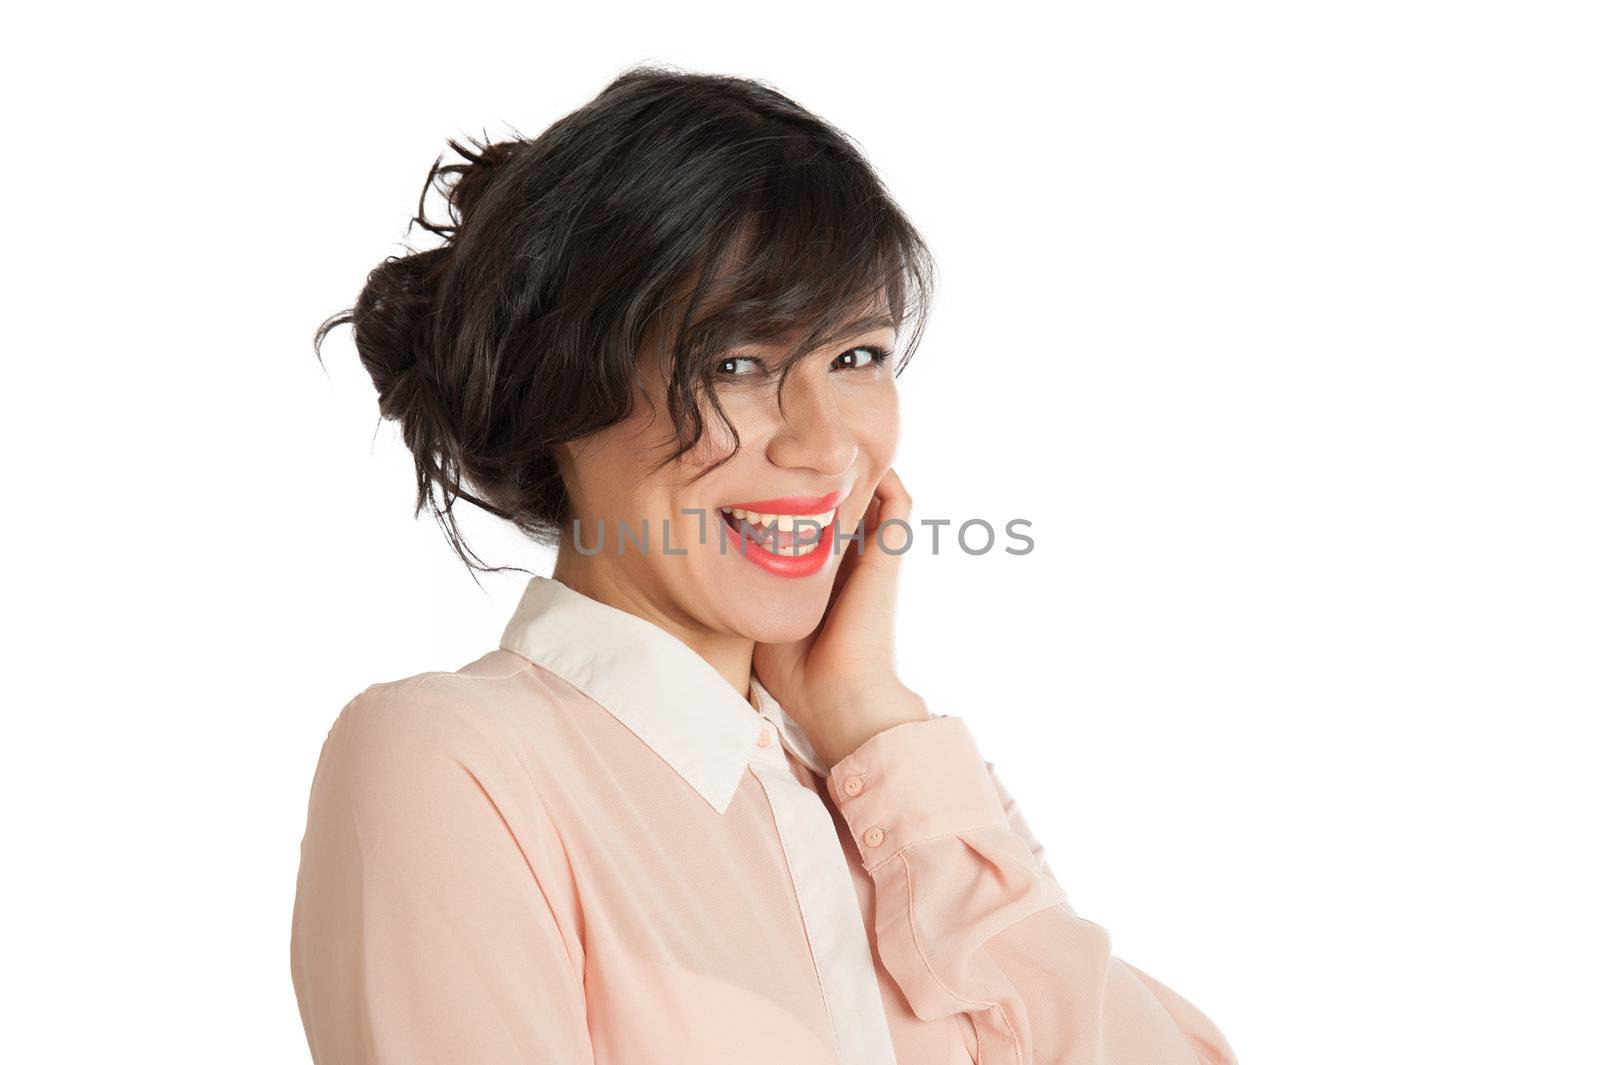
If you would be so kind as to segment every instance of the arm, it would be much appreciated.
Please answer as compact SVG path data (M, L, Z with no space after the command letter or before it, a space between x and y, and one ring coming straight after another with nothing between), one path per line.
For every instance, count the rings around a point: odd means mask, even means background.
M875 931L880 958L916 1014L925 1021L965 1013L977 1034L979 1060L1038 1065L1162 1065L1234 1065L1236 1058L1218 1029L1189 1002L1111 954L1107 930L1076 915L1043 860L1043 852L960 718L944 715L894 726L874 735L831 768L826 786L856 840L864 867L875 883Z
M506 755L466 717L419 686L400 688L379 684L347 704L325 740L313 783L294 906L291 953L293 981L311 1053L317 1065L356 1065L447 1061L464 1065L537 1061L568 1065L593 1061L585 1017L582 943L557 886L565 857L539 802L509 788Z

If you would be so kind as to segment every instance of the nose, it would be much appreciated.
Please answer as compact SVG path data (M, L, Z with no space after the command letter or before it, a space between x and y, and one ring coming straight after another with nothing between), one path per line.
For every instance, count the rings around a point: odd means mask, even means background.
M790 468L807 468L829 477L850 470L856 460L858 449L855 433L826 380L818 382L800 373L793 373L783 389L779 413L779 425L768 446L768 456L775 465Z

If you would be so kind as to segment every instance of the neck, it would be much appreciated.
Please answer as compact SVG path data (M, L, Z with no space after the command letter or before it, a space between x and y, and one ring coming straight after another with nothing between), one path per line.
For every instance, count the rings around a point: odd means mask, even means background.
M751 683L754 642L748 638L704 628L678 608L663 588L645 586L600 555L585 555L569 549L564 542L559 549L552 577L567 587L597 601L646 620L674 636L714 667L743 698L753 703Z

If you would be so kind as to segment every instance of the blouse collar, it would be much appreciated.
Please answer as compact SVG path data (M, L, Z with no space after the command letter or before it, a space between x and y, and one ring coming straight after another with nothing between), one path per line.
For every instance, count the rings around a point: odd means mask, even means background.
M532 575L500 641L500 648L521 656L562 678L610 712L690 784L719 813L725 812L752 759L763 718L773 723L784 746L819 777L827 774L802 731L752 673L753 706L710 663L672 634L644 619L584 595L554 579Z

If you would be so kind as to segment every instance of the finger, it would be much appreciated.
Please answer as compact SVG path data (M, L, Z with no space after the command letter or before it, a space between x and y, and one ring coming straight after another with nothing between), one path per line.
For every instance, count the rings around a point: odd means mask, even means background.
M892 605L898 574L898 563L909 535L910 497L898 475L890 468L880 480L866 509L861 525L861 539L843 546L841 560L824 614L824 619L830 618L842 596L849 595L857 601L879 599ZM884 520L894 517L907 524L884 527Z

